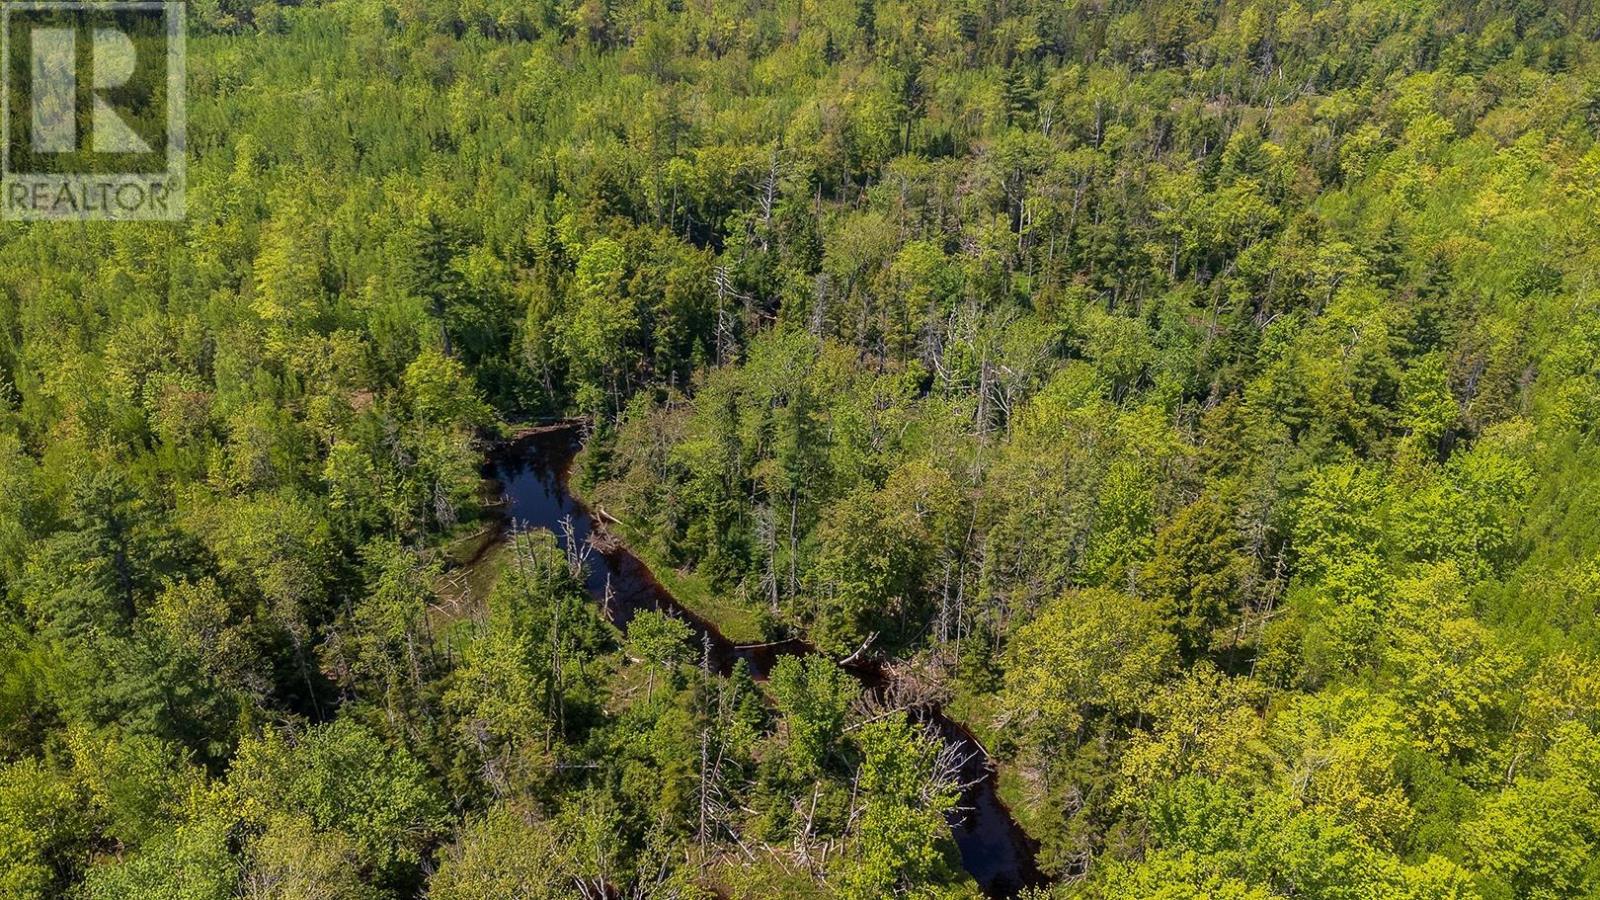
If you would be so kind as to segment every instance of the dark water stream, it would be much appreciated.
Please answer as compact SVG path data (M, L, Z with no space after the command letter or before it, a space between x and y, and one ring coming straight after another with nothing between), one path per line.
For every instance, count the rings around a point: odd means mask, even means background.
M969 786L961 796L961 809L951 816L952 831L964 866L988 896L1004 898L1043 880L1034 862L1035 845L1017 825L995 792L994 773L983 750L966 730L934 709L922 713L947 743L958 744L967 763L962 774ZM530 433L501 448L490 458L490 475L500 482L506 501L505 516L515 528L546 528L562 538L569 517L573 540L587 543L598 528L593 514L570 495L566 485L570 465L581 444L578 427L560 427ZM796 640L753 647L734 645L716 627L679 604L639 558L615 541L602 541L589 557L585 585L614 624L623 628L638 610L651 609L673 613L693 627L695 641L709 652L711 665L726 675L738 660L746 660L753 676L763 680L779 657L813 652L805 642ZM852 666L847 669L870 686L879 679L871 666Z

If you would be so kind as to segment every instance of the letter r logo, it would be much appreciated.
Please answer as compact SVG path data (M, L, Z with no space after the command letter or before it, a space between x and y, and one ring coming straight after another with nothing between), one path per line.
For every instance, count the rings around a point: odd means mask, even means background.
M35 153L69 153L77 150L76 55L76 30L52 27L32 31L32 142ZM93 30L93 73L92 146L95 153L149 153L152 149L105 99L104 92L126 85L137 67L137 50L127 34L117 29L101 27Z
M0 0L0 220L81 219L124 220L172 220L184 216L185 151L184 1L171 0Z

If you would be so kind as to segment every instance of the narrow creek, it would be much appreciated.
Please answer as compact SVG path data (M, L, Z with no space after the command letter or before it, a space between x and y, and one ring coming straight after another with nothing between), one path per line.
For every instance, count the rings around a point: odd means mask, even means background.
M988 897L1011 898L1022 888L1043 882L1035 863L1035 844L1015 822L996 792L994 770L983 749L965 728L932 709L922 713L947 743L957 744L967 763L961 775L968 786L961 799L961 809L951 815L952 832L963 865ZM499 483L506 501L504 516L518 528L545 528L563 537L563 520L570 518L572 539L586 543L598 528L592 513L569 493L567 481L571 464L582 444L578 427L543 428L519 437L492 453L486 471ZM812 653L806 642L795 640L756 647L739 646L726 639L716 627L679 603L635 554L617 541L604 542L591 553L586 573L586 588L612 622L621 628L643 608L672 612L692 627L696 644L708 648L711 665L726 675L740 659L747 661L753 677L763 680L781 656ZM852 666L846 669L869 685L876 678L873 668Z

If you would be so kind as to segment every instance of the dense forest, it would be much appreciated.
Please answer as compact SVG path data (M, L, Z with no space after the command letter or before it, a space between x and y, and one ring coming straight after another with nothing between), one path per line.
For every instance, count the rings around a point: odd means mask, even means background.
M1001 798L1038 847L1035 899L1557 900L1600 896L1600 23L1590 0L313 0L188 3L188 216L183 222L0 224L0 896L8 900L453 900L977 896L951 842L962 786L923 713L936 707L969 727L994 759ZM559 419L584 423L572 485L699 615L742 644L803 638L816 653L781 661L768 677L710 671L681 619L652 612L615 629L583 589L583 552L544 529L486 543L502 515L484 458L523 426ZM866 690L836 660L878 665L890 686Z

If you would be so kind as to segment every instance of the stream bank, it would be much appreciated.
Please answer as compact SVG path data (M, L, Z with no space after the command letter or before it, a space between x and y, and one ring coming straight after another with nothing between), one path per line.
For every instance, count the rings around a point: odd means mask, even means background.
M580 429L575 425L531 428L494 450L485 473L499 482L505 501L503 515L506 527L548 529L559 537L593 545L585 575L585 588L616 627L623 628L640 609L669 611L691 626L697 645L704 647L716 671L727 674L743 659L756 679L764 679L780 657L810 654L814 649L800 639L743 646L727 640L715 625L679 602L641 559L606 531L594 514L572 495L567 484L572 462L581 447ZM961 798L961 809L951 816L952 833L964 867L988 897L1006 898L1043 881L1035 863L1036 844L1019 827L997 794L995 770L984 749L969 731L934 708L918 712L948 744L957 746L966 763L961 775L967 786ZM869 664L844 667L870 688L882 680L880 668ZM570 519L570 536L562 521Z

